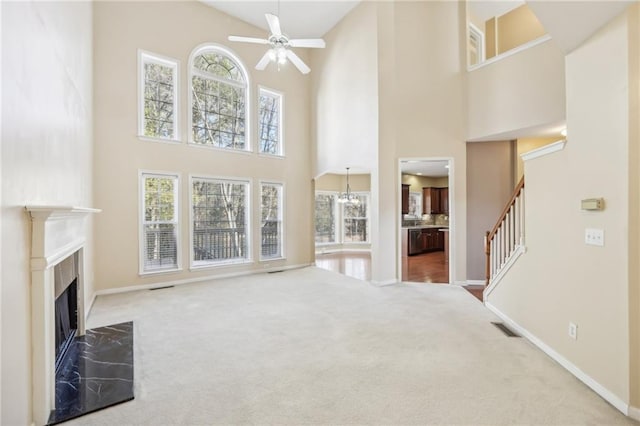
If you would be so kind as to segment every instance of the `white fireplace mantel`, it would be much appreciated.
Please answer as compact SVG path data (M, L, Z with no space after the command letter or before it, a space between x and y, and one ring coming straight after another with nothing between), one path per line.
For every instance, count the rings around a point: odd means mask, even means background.
M35 424L46 424L50 412L55 406L55 330L54 306L55 302L54 288L55 284L54 267L67 257L76 252L79 253L78 308L78 333L84 335L84 247L87 240L87 227L84 219L90 214L99 213L99 209L71 206L51 206L32 205L24 207L30 215L32 224L31 273L32 374L33 416Z

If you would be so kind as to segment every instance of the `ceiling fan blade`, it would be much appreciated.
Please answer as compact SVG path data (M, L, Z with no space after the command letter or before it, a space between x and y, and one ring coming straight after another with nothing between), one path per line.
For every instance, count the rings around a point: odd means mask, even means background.
M310 72L310 68L292 51L288 49L287 48L286 53L288 58L296 67L300 72L304 74L308 74Z
M270 61L271 60L270 56L271 50L268 50L257 64L255 67L258 70L264 70Z
M251 37L235 36L232 35L228 37L229 42L230 41L239 42L243 42L261 44L267 44L270 42L266 39L256 38Z
M266 13L265 16L267 20L271 33L271 34L277 38L282 36L279 19L278 16Z
M289 41L289 45L292 47L315 48L325 48L325 44L324 40L320 39L293 39Z

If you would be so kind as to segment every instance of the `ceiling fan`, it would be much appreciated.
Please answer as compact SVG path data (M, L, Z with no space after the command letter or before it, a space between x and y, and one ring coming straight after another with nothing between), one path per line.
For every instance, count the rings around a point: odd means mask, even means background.
M255 68L259 70L264 70L269 62L273 61L279 64L284 64L288 58L301 73L306 74L310 72L310 68L289 48L295 47L312 48L325 48L325 41L321 39L290 39L282 33L278 16L267 13L265 16L270 29L271 33L268 39L250 37L234 36L228 36L229 41L263 44L271 46L258 63Z

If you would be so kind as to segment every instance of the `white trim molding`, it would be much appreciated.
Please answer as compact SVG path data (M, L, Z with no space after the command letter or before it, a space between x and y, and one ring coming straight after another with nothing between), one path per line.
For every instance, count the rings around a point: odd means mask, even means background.
M507 261L502 267L499 272L495 275L486 288L483 293L483 299L485 300L498 284L515 263L518 258L523 254L526 253L526 247L522 245L518 245L514 251L510 256Z
M485 300L485 306L507 324L511 328L529 341L571 373L604 399L625 415L632 417L638 414L637 409L631 407L620 398L581 370L575 365L537 337L503 313L497 308Z
M225 274L210 275L187 279L161 282L163 281L140 285L133 285L96 291L96 296L126 293L130 292L160 288L173 286L177 286L215 280L238 277L272 272L276 272L303 268L313 266L310 262L306 264L302 264L283 266L277 266L265 267L257 270L233 272Z
M55 266L74 253L78 253L78 279L77 284L78 296L77 315L78 323L77 328L79 336L84 334L86 317L85 292L84 248L87 240L88 233L85 219L89 214L98 213L99 209L71 206L32 206L24 207L30 216L32 224L31 247L31 338L32 355L31 372L32 416L36 424L46 424L51 411L55 406Z
M544 43L552 39L550 35L546 34L538 38L523 44L505 52L488 59L475 65L467 67L467 71L470 72L491 64L494 63L523 51Z
M371 284L376 286L381 287L387 286L399 283L400 282L396 279L389 279L391 280L377 281L370 281Z
M640 408L632 406L629 406L628 412L628 416L633 419L639 421L640 421Z
M566 139L564 139L541 147L525 153L521 154L522 161L528 161L534 159L554 153L563 150L566 144Z

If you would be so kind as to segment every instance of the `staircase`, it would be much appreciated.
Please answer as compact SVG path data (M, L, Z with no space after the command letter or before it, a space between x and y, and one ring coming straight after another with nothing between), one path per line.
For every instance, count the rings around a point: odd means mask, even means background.
M525 252L524 243L524 176L516 187L510 200L505 207L496 224L491 231L486 232L485 240L486 268L485 297L488 295L502 277L520 255Z

